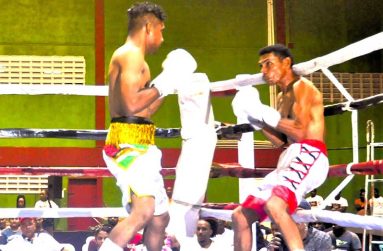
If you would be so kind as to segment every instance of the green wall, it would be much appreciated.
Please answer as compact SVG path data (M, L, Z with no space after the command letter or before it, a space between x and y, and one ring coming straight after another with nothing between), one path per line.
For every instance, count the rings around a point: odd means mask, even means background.
M163 6L167 13L168 17L164 34L165 41L158 53L147 58L154 77L160 72L161 62L169 51L176 48L185 48L193 54L198 63L198 71L207 73L211 81L229 79L240 73L255 73L259 72L257 51L267 44L267 28L266 1L262 0L162 0L156 2ZM86 60L86 84L93 85L95 81L95 42L94 17L95 1L86 0L76 1L22 0L10 1L0 0L2 8L0 15L0 53L6 55L75 55L84 56ZM302 0L286 1L286 33L287 41L292 47L297 63L320 56L376 33L382 30L383 22L380 12L383 8L381 0L361 1L351 0ZM1 127L91 129L95 128L95 98L89 97L43 95L45 96L2 96L0 109ZM112 52L126 40L126 9L135 1L105 1L105 75ZM326 118L327 133L326 140L328 144L331 164L352 162L352 154L350 150L338 148L351 147L351 137L350 114ZM331 68L332 71L356 72L383 72L382 52L380 51ZM210 180L208 191L208 201L238 201L237 179L226 178L221 180ZM92 147L96 144L92 141L49 139L2 139L0 146L71 146ZM377 133L376 141L382 140L383 135L378 129L383 128L382 121L377 119L381 117L383 106L378 106L359 111L360 162L365 160L365 122L369 119L374 119ZM180 127L178 106L176 97L169 97L153 119L159 127ZM213 103L216 120L234 122L234 117L230 107L231 97L213 97ZM104 179L104 201L106 206L120 206L120 196L109 197L110 194L120 194L112 179ZM345 195L352 204L352 198L358 194L357 190L364 185L362 177L357 177L345 191ZM330 179L319 189L319 193L326 196L341 179ZM159 147L180 147L180 139L165 140L157 139ZM0 196L0 207L13 207L14 201L13 197ZM260 86L262 101L268 102L268 86ZM263 139L262 135L256 134L255 139ZM61 206L65 206L67 201L61 200ZM110 118L107 114L106 128Z

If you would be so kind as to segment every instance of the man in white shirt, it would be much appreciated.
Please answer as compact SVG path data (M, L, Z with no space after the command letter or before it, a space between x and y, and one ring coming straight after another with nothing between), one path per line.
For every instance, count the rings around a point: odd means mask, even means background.
M40 200L38 200L35 204L35 208L58 208L58 206L54 201L49 198L49 194L48 189L43 189L40 193ZM42 225L43 229L47 231L49 234L53 235L54 227L54 219L50 218L44 218L43 221Z
M310 192L310 196L306 198L306 200L309 204L310 202L311 209L318 208L323 202L323 197L317 194L317 189L314 189Z
M348 205L348 203L346 199L342 197L341 196L341 192L339 192L335 197L333 200L329 201L329 202L326 207L327 210L335 211L346 212Z
M372 215L377 216L383 217L383 197L379 195L379 190L378 188L374 188L374 197L369 200L369 204L372 211L371 210Z
M9 239L7 245L1 246L0 249L2 251L13 251L18 250L23 251L21 250L30 251L70 251L64 246L66 245L61 244L55 240L52 236L46 233L36 233L36 220L33 218L20 218L20 227L22 234L20 235L16 235Z
M234 247L229 245L220 239L215 239L217 232L218 223L217 223L216 219L212 218L200 218L197 223L197 228L194 237L187 237L181 241L181 251L201 251L205 250L214 251L232 251Z

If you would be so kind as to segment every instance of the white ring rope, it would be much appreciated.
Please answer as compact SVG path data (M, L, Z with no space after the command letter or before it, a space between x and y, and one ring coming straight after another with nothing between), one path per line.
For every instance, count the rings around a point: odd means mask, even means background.
M125 217L129 215L123 207L113 207L111 208L33 208L0 208L0 215L4 218L34 217L49 218L65 218L88 217L106 217L110 216L121 217ZM368 230L376 230L383 231L383 218L381 217L354 215L356 214L338 212L325 210L298 210L293 216L294 220L298 222L321 222L332 223L347 227L362 228ZM205 208L202 208L200 213L202 217L213 217L227 221L231 221L232 210L221 210Z
M300 75L307 75L321 69L326 69L334 65L342 63L349 60L372 52L378 50L383 49L383 32L369 37L328 54L293 66L295 72ZM46 85L6 84L6 88L0 88L0 94L40 95L49 94L75 95L94 96L108 96L108 85ZM236 79L231 79L222 81L212 82L210 88L213 92L229 90L240 86L264 84L261 73L250 75L246 78Z

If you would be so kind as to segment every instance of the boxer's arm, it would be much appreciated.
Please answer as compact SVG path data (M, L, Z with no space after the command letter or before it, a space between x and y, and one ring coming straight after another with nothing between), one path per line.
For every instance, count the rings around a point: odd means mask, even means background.
M142 89L143 82L146 82L143 75L142 71L145 64L144 57L139 53L134 52L130 52L123 55L119 56L113 64L120 69L120 85L121 101L126 114L130 115L134 115L149 107L159 96L158 91L152 88L148 88Z
M287 144L288 143L286 135L285 135L270 127L264 127L262 130L262 132L267 139L276 147L281 147Z
M163 98L159 98L153 102L147 109L147 113L148 117L151 117L159 108L163 102L164 100Z

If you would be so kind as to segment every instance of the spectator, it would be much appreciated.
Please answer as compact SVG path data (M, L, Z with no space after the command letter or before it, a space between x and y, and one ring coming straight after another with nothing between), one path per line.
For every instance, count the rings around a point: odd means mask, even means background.
M4 230L8 225L9 223L7 218L0 218L0 231Z
M230 226L229 228L229 223L223 220L221 220L217 219L217 231L216 236L213 237L212 240L215 241L219 242L224 243L225 246L234 248L233 244L234 234L234 233Z
M359 197L354 200L354 203L355 209L358 215L365 215L365 204L366 206L365 197L365 190L366 189L362 188L359 193Z
M306 198L306 201L310 203L311 207L311 208L315 209L313 208L318 208L323 202L323 197L317 194L317 189L313 189L310 193L310 196Z
M213 240L213 238L217 233L218 224L215 218L200 218L197 223L197 229L195 235L196 238L192 237L187 237L181 241L181 250L187 250L200 251L204 250L215 251L232 251L234 247L227 247L224 242L221 242L217 240Z
M49 194L48 189L43 189L40 193L40 200L38 200L35 204L35 208L58 208L57 204L49 198ZM49 234L53 235L54 229L54 219L52 218L44 218L43 223L42 225L44 230L46 230Z
M44 218L38 218L34 219L36 220L36 233L46 233L50 234L43 228L43 222Z
M344 212L346 211L348 207L348 203L346 199L342 197L341 196L341 192L339 192L335 197L335 198L328 203L326 207L327 210L336 211Z
M108 225L113 228L116 226L119 221L119 217L108 217L107 220L107 224L105 225Z
M74 250L73 246L69 245L61 244L55 240L52 236L46 233L36 233L36 220L33 218L21 218L19 222L20 222L20 228L22 234L13 236L5 246L1 247L1 251L13 251L18 250L23 251L21 250L29 251L33 250L46 251L69 251Z
M361 243L357 235L354 233L348 230L344 227L337 225L333 225L332 229L333 230L329 232L332 242L333 250L355 250L353 251L361 250Z
M24 195L18 195L16 201L16 208L25 208L26 206L26 200Z
M217 242L213 241L212 238L216 236L218 224L216 220L212 219L200 219L197 224L197 228L196 233L198 242L201 248L208 250L214 250Z
M0 218L0 245L2 245L6 243L6 239L5 238L2 234L2 232L8 225L8 220L5 218Z
M372 215L377 216L383 216L383 197L379 195L379 190L378 188L374 188L374 196L369 201L369 203L371 210Z
M16 235L21 235L20 224L19 218L13 218L9 219L10 224L9 227L5 228L1 233L1 234L3 237L3 244L5 244L9 241L11 236Z
M102 225L104 226L99 226L96 230L94 239L90 241L88 247L88 251L98 251L104 241L109 235L110 231L111 231L112 227L108 225Z

